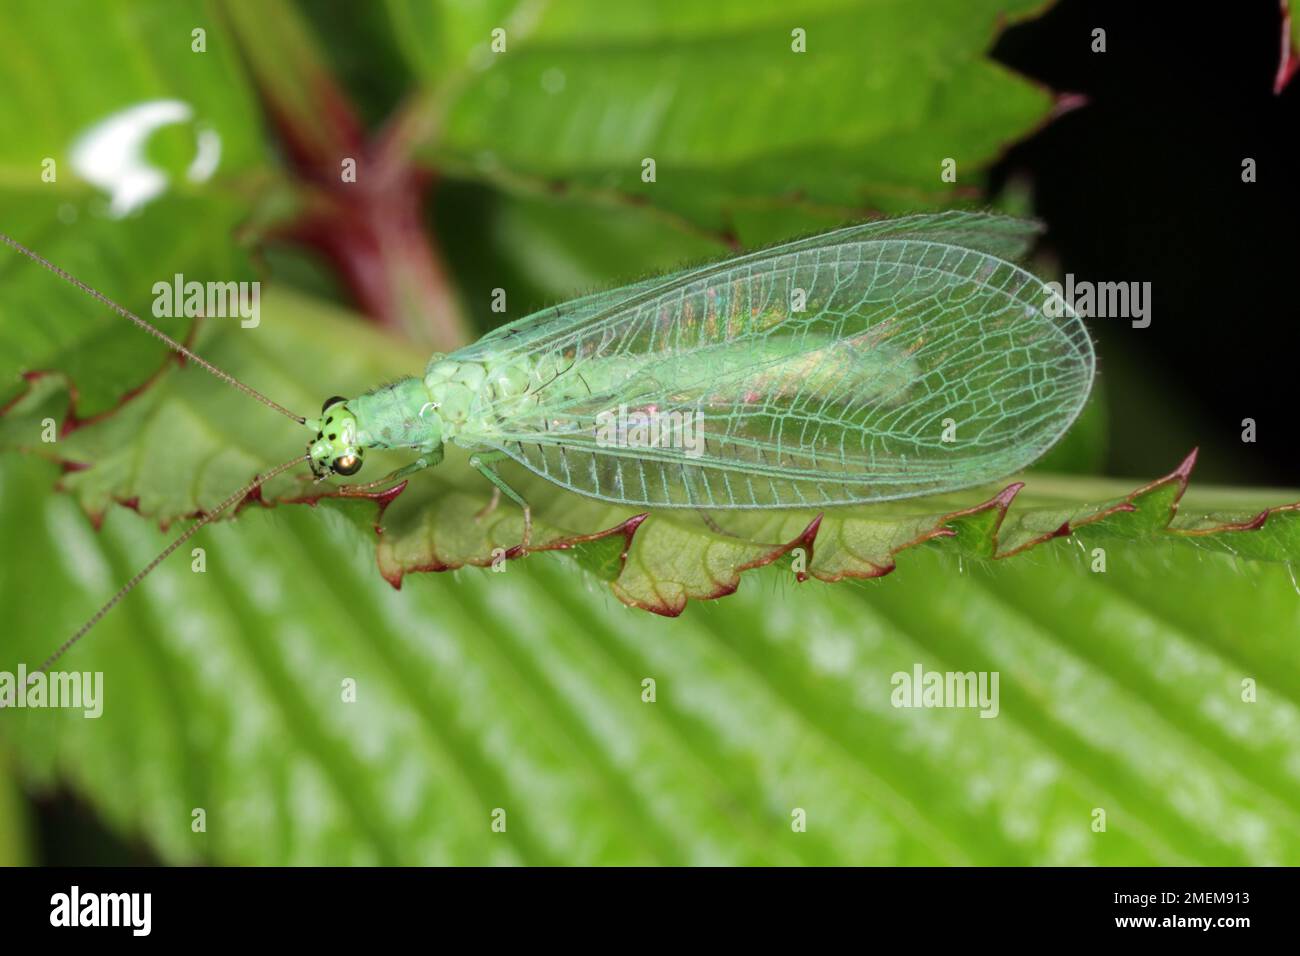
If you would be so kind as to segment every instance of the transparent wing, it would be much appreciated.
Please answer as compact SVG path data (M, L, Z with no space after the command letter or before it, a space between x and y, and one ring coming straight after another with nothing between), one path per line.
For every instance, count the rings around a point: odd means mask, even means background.
M953 213L869 224L803 240L636 287L615 305L595 301L507 337L485 340L455 354L495 367L516 366L531 376L525 398L483 399L470 418L483 424L481 434L462 436L469 443L498 448L543 477L582 494L641 506L702 508L809 507L876 501L952 490L1001 478L1028 465L1060 437L1083 408L1095 371L1091 344L1082 322L1036 278L1000 256L1021 252L1034 227L998 217Z
M653 277L639 282L609 290L600 291L550 307L493 330L469 346L455 353L454 358L473 357L506 345L517 347L530 340L535 342L562 329L569 329L589 323L601 315L617 311L617 307L641 294L673 282L695 270L687 270L677 273Z
M559 340L574 329L590 325L592 332L602 318L617 322L619 307L642 295L722 267L732 268L750 259L763 259L804 249L872 239L917 237L982 251L1002 259L1017 260L1024 256L1043 228L1034 221L983 213L951 211L873 221L848 227L752 253L740 258L648 278L633 284L590 294L540 311L493 330L452 357L475 360L506 345L516 349L542 349L547 341Z

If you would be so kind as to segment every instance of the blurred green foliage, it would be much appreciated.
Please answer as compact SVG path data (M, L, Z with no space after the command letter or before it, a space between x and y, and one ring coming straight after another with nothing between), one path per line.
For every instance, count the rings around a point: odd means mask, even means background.
M44 710L0 713L0 859L22 860L27 813L8 794L72 788L122 837L144 840L168 863L1298 863L1300 854L1300 671L1291 648L1300 606L1288 569L1178 542L1061 539L1002 563L931 547L900 553L898 571L875 582L797 585L784 565L745 578L737 594L669 620L626 608L568 558L544 554L492 571L410 575L396 592L376 573L370 504L253 507L202 534L206 572L176 556L64 662L106 674L103 718ZM12 3L0 116L0 181L6 230L129 307L148 314L153 283L177 273L226 281L255 276L254 239L269 243L268 307L258 330L206 324L199 348L293 408L421 366L424 355L320 298L346 295L328 262L281 238L315 193L261 104L317 94L303 64L324 64L372 132L439 176L425 217L459 302L481 328L599 286L878 212L978 202L978 169L1045 118L1049 97L984 58L996 28L1039 4L951 0L925 8L889 3L669 2L654 5L390 2L354 8L331 3ZM31 264L7 255L0 263L0 390L18 403L0 423L0 534L23 545L0 563L0 597L10 611L0 670L38 661L168 539L113 497L156 519L219 501L237 481L300 447L295 428L192 370L171 369L116 412L114 407L165 364L156 344ZM103 194L71 172L68 148L88 125L144 99L182 99L223 142L218 175L201 184L184 181L186 143L175 129L148 154L173 173L172 188L127 219L107 218ZM1000 713L892 707L891 677L924 669L1000 672ZM463 531L484 490L452 466L435 477L455 508L413 514L406 531L429 539ZM1094 417L1053 464L1064 471L1087 466L1104 438ZM51 447L39 442L39 422L110 413ZM274 69L249 74L249 22ZM63 477L64 495L53 456L95 466ZM1233 494L1206 507L1233 512L1257 503ZM328 150L330 124L314 114L289 118L318 128ZM509 289L508 314L489 311L493 288ZM957 159L958 185L940 182L939 162ZM806 29L808 53L791 52L792 29ZM190 52L194 28L206 29L207 53ZM1092 486L1062 485L1075 508ZM506 53L489 50L495 28L506 29ZM57 182L41 181L44 158L58 162ZM641 181L644 158L656 158L656 182ZM206 810L207 832L193 832L194 809Z

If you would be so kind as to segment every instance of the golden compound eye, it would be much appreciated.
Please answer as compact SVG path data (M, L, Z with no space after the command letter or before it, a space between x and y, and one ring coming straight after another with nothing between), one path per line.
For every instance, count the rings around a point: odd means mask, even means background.
M355 474L361 469L362 462L359 456L351 455L338 457L333 464L333 469L337 474L348 476Z

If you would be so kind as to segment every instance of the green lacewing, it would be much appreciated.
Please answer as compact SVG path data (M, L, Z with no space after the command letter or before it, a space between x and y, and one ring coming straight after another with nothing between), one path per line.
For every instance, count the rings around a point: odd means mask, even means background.
M524 509L523 554L531 532L530 508L496 468L508 460L576 494L648 509L820 509L948 492L1001 479L1033 463L1066 432L1087 401L1096 367L1091 340L1078 315L1017 264L1038 231L1035 223L989 214L958 211L876 220L577 299L506 325L454 353L433 355L424 372L352 398L332 397L317 418L300 417L197 356L141 319L7 237L4 241L119 312L205 369L312 430L305 453L254 479L200 519L131 581L45 663L47 667L189 536L276 474L305 463L319 479L357 474L369 448L409 449L415 457L408 465L356 489L384 486L441 461L447 442L470 450L472 464L501 492Z

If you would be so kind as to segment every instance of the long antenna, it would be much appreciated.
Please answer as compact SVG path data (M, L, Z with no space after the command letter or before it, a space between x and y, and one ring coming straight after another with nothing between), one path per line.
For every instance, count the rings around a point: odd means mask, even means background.
M106 305L167 345L171 349L242 392L300 424L305 424L305 418L290 411L201 357L148 322L20 243L0 232L0 241L47 269L93 298Z
M201 516L131 579L52 654L40 665L39 672L45 672L83 637L117 604L162 562L199 530L214 520L230 507L241 501L264 483L295 466L309 459L309 455L302 455L275 467L263 474L255 477L248 483L225 499L212 510Z

